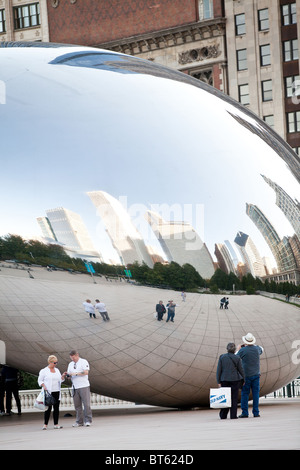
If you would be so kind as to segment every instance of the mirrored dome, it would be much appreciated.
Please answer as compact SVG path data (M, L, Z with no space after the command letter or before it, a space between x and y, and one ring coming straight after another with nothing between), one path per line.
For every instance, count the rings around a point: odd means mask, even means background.
M60 245L74 258L124 265L126 269L136 262L152 269L156 261L192 266L203 280L210 280L218 267L239 276L244 273L261 278L272 272L299 271L299 192L300 171L299 158L277 134L246 108L219 91L191 77L144 60L108 51L84 47L36 43L2 43L0 47L0 96L2 164L1 181L0 237L10 234ZM36 373L43 367L47 353L55 353L63 364L68 361L68 350L75 348L92 364L91 383L95 391L133 401L170 406L207 403L207 389L215 384L216 362L230 340L237 342L250 330L265 348L262 381L264 394L277 389L299 375L300 367L292 361L293 345L299 334L296 308L289 305L274 314L273 299L234 296L231 303L232 310L220 317L218 296L195 292L188 295L184 306L179 292L124 283L110 283L103 277L94 284L82 274L68 279L61 273L49 273L38 266L32 280L25 271L4 268L1 272L3 301L0 307L0 338L6 345L7 363L24 369L24 356L30 372ZM89 297L100 298L110 304L112 322L92 326L82 307L82 302ZM174 325L157 322L153 314L161 296L165 302L174 297L179 304ZM11 307L14 313L8 318L6 309Z

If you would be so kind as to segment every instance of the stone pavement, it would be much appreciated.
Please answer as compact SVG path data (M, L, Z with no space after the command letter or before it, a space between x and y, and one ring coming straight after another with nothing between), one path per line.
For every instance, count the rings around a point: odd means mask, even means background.
M65 417L65 411L61 411L60 418L61 430L54 430L51 420L47 431L42 431L43 413L38 411L0 418L0 450L101 450L102 459L126 455L143 455L143 450L159 453L178 453L182 451L183 455L194 455L194 464L197 457L197 450L300 450L300 399L283 399L261 398L260 403L261 417L235 420L219 420L217 410L205 409L181 410L138 405L134 406L115 406L93 410L93 423L91 427L72 428L75 413L71 411L72 417Z

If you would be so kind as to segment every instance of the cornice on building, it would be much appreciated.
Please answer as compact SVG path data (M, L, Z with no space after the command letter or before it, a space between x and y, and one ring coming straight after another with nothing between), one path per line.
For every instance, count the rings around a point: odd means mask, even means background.
M221 17L197 22L173 28L170 28L145 34L133 36L126 38L102 43L94 45L94 47L115 51L115 52L126 53L132 55L153 51L183 44L191 43L200 40L212 38L225 35L225 28L226 18Z

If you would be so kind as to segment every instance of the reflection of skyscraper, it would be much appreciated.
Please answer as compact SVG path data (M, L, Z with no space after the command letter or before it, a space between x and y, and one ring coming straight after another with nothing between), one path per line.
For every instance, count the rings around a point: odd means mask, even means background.
M281 240L278 234L273 226L260 209L256 206L252 204L246 204L246 212L256 226L260 231L268 245L276 261L277 265L279 271L285 271L296 267L295 261L291 247L287 238Z
M265 271L264 264L257 249L255 245L251 239L248 235L242 232L238 232L234 240L240 252L245 264L247 268L247 272L251 273L255 277L260 277L265 276L266 272Z
M44 238L54 240L58 241L57 240L55 234L51 225L48 218L46 217L38 217L37 220L39 226L42 232Z
M146 217L153 231L157 237L166 256L169 262L174 261L181 265L188 263L192 265L204 279L211 278L214 273L214 265L210 254L206 246L202 241L197 233L189 223L180 221L181 222L166 221L158 214L152 211L146 211Z
M129 215L120 202L115 198L103 191L93 191L87 193L93 203L96 207L98 212L102 219L112 243L119 255L121 263L125 265L134 263L136 261L141 264L145 262L149 267L153 267L153 263L145 244L140 234L132 222Z
M232 259L229 251L225 244L215 244L215 255L218 261L220 269L226 273L227 275L231 272L235 274L236 274L236 270Z
M65 250L71 257L79 257L97 261L101 261L101 255L96 251L85 226L82 220L81 216L65 208L54 208L56 209L46 210L47 217L57 241L64 245Z
M282 211L294 229L296 234L300 241L300 204L296 199L295 201L277 184L268 178L263 175L262 176L264 179L275 192L276 194L276 204Z

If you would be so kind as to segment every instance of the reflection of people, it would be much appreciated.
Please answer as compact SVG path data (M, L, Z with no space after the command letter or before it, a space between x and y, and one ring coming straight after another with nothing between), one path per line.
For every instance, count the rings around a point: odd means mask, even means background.
M90 318L96 318L94 307L92 304L90 299L86 299L86 301L82 303L84 307L86 312L89 313Z
M18 375L19 371L15 368L4 365L1 373L5 383L6 401L6 415L12 415L12 395L14 396L16 403L18 411L18 415L21 415L21 404L18 391Z
M247 347L238 346L238 351L236 354L242 359L242 363L245 375L245 382L242 389L241 402L242 414L238 417L243 418L248 417L248 403L250 391L252 389L253 404L253 408L252 412L254 417L259 417L259 402L260 380L260 356L264 351L261 346L255 345L256 341L255 337L250 333L242 338L243 342Z
M174 323L175 312L175 308L177 305L172 301L174 300L170 300L166 306L168 311L167 314L167 319L166 321L167 323L170 319L172 323L173 321Z
M228 296L225 300L224 305L225 303L225 309L228 309L229 300Z
M162 300L161 299L157 305L156 303L157 320L160 321L163 319L163 316L166 311L166 309L164 305Z
M39 386L50 393L54 397L55 401L54 405L49 405L44 414L44 421L43 430L47 429L52 407L53 406L53 413L54 429L60 429L63 427L58 424L59 418L59 409L61 389L61 383L64 379L59 370L55 367L57 364L57 357L51 354L48 358L48 366L40 370L38 378L38 382Z
M234 343L228 343L227 348L227 353L220 356L217 368L216 378L219 386L231 388L231 408L225 408L221 409L219 415L221 419L226 419L230 409L230 419L237 419L237 415L238 395L241 379L244 379L244 373L241 358L235 355L236 348Z
M223 309L224 305L226 301L226 299L224 296L220 301L220 309Z
M98 310L104 321L109 321L110 319L107 312L105 304L98 299L95 300L96 303L94 307Z
M186 294L184 291L181 293L182 301L184 301L185 303L186 298Z
M90 385L88 375L90 369L88 361L84 359L79 357L79 354L75 349L70 352L71 363L70 361L67 372L64 373L63 376L67 375L71 377L73 388L73 397L74 405L76 413L76 421L73 425L73 427L78 427L83 425L90 426L92 422L92 413L90 405Z

